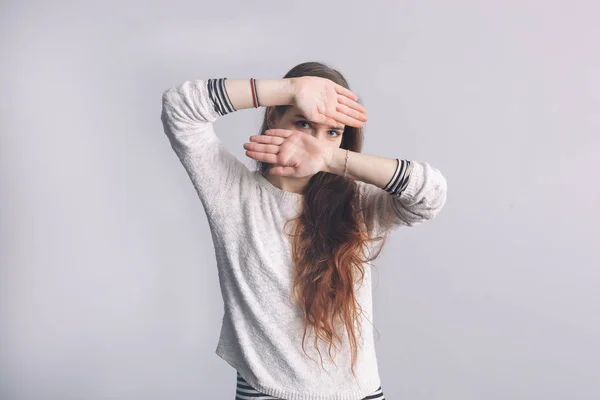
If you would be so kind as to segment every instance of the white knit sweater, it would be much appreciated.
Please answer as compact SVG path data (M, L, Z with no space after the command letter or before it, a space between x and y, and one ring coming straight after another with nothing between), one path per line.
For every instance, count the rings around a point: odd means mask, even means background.
M303 322L301 310L289 300L292 268L290 245L282 230L285 222L298 214L303 196L297 193L282 190L273 185L257 171L251 171L226 149L214 130L213 123L220 115L208 95L207 80L195 79L166 90L163 94L161 121L171 145L188 174L203 205L211 231L216 257L219 281L224 303L224 314L216 354L232 366L258 391L276 397L292 400L359 400L375 391L381 385L374 343L371 277L371 266L366 264L364 284L355 286L357 300L364 311L361 317L362 336L357 333L358 355L355 379L350 370L351 354L348 338L344 329L343 346L335 353L335 364L330 361L327 344L319 340L322 359L315 348L313 331L308 329L304 347L310 358L305 355L302 348ZM379 187L356 180L361 192L360 203L368 206L364 214L371 236L384 233L387 216L392 213L392 228L415 225L433 218L442 208L446 200L446 180L440 172L425 162L414 162L407 188L400 196L393 196Z

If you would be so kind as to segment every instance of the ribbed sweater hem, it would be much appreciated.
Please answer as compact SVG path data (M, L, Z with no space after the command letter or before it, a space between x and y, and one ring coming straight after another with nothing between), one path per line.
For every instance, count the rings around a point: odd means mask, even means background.
M344 394L323 395L317 394L310 394L294 392L285 389L277 388L260 384L247 374L243 365L239 364L236 360L229 358L222 347L219 344L214 352L224 360L238 372L244 379L248 383L256 390L265 394L282 399L289 400L360 400L376 391L381 385L380 380L376 381L367 390L361 391L354 391Z

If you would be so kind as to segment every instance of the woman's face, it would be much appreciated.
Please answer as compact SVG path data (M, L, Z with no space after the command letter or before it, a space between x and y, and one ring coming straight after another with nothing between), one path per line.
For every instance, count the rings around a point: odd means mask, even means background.
M294 130L311 135L321 141L324 146L339 147L342 141L342 137L344 129L344 125L342 123L338 123L336 127L328 126L315 123L307 120L295 106L289 105L283 117L282 115L275 124L275 128Z

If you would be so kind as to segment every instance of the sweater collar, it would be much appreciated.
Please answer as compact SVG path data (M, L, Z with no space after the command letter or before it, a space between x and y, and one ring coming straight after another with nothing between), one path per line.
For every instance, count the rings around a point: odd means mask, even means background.
M263 176L259 170L255 170L254 173L259 184L266 189L275 195L279 197L288 199L293 200L298 200L304 197L302 194L297 193L283 190L273 185L267 178Z

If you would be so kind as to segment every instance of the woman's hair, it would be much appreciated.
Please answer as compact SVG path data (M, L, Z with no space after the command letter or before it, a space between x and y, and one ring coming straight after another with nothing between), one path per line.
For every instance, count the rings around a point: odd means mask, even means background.
M321 355L317 342L320 337L329 343L329 356L335 339L342 339L338 332L340 324L345 325L352 350L352 375L357 356L357 345L354 324L360 329L358 309L362 310L355 297L354 285L356 276L360 272L362 281L364 277L363 262L368 262L377 258L386 239L372 258L365 259L368 242L382 240L381 236L370 238L358 206L359 188L353 179L321 171L312 176L303 192L303 206L300 215L287 221L284 227L289 223L296 221L293 233L286 233L292 240L291 244L294 267L290 299L300 306L304 313L304 333L302 345L304 353L304 341L309 325L315 329L315 346ZM283 78L314 76L328 79L350 90L348 83L340 72L322 63L316 62L304 62L292 68ZM343 133L340 147L355 152L362 152L363 129L346 125ZM272 126L269 117L269 110L266 110L260 133L261 135ZM256 161L259 172L265 176L273 164ZM272 110L276 116L282 117L289 106L281 105Z

